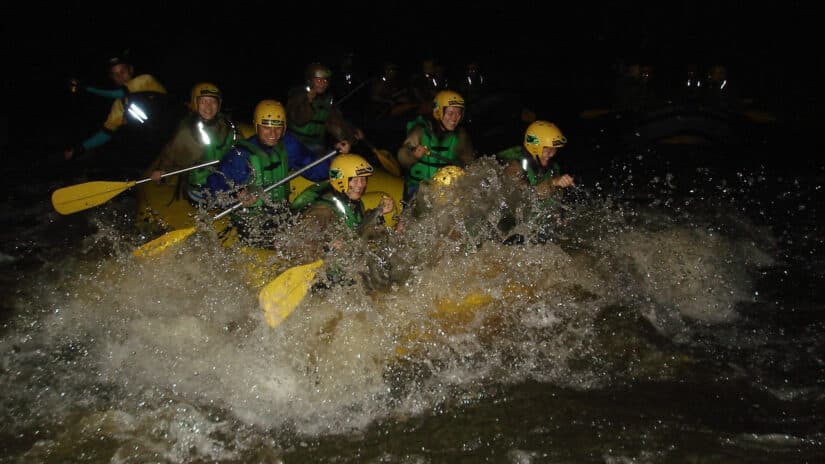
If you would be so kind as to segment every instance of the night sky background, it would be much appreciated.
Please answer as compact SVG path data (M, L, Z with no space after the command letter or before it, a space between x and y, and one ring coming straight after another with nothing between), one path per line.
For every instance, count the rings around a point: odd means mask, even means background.
M575 115L586 108L607 107L619 64L634 62L653 64L659 76L678 76L690 62L702 67L718 63L727 65L730 79L756 102L794 126L821 126L821 85L825 63L820 47L822 28L814 3L789 1L760 4L745 1L713 2L588 2L507 1L481 7L473 2L332 2L253 2L196 3L186 2L111 2L98 5L85 2L7 2L3 8L4 101L4 159L16 144L26 145L32 153L56 152L92 133L105 118L109 103L90 99L80 102L67 95L66 80L74 76L90 84L110 86L103 60L116 50L131 49L137 72L154 74L174 97L185 103L190 87L197 81L215 81L225 93L225 105L236 119L248 120L256 102L264 98L285 99L288 88L300 83L305 65L320 60L335 70L346 53L354 53L356 69L364 77L376 76L383 61L396 61L406 77L419 69L421 58L433 56L445 66L449 77L469 61L479 62L491 86L520 92L539 117L574 124Z

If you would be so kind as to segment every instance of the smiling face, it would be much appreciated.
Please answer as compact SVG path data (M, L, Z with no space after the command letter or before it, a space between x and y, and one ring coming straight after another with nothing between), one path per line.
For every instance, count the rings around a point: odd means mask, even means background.
M211 121L217 114L220 108L220 102L217 98L210 96L202 96L197 98L197 111L200 117L205 121Z
M351 177L348 182L348 188L346 192L347 197L351 200L356 201L362 197L366 190L368 181L366 176L358 176L354 177Z
M556 154L559 148L555 147L552 147L544 146L540 155L538 159L540 165L545 168L549 165L550 161Z
M463 118L464 110L463 108L455 106L449 106L443 109L443 116L441 122L444 128L449 131L454 131L462 119Z
M274 126L260 125L260 123L257 127L257 135L261 143L269 147L275 146L282 137L284 133L284 126Z

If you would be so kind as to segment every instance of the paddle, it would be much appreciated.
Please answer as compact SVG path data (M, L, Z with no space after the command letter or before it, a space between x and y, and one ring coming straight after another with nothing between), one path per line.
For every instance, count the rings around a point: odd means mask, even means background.
M157 255L163 252L167 248L186 239L196 231L195 227L190 227L171 231L137 248L133 253L134 256L141 257L148 257ZM263 194L286 183L308 170L337 154L339 150L335 149L330 152L287 176L264 189ZM211 218L213 222L229 214L243 206L243 202L239 202Z
M429 148L427 148L427 152L425 156L429 156L434 158L448 165L455 165L459 167L456 163L461 161L455 160L450 160L448 159L436 152L432 152Z
M318 269L325 263L320 259L311 263L293 267L283 272L263 288L259 294L259 304L264 311L267 324L272 328L276 327L287 318L302 300L309 289Z
M61 188L54 191L52 195L52 203L54 208L58 213L66 215L94 207L107 201L122 192L138 184L151 181L151 177L142 180L121 182L113 181L94 181ZM163 174L161 177L166 177L216 164L220 161L216 160Z
M340 105L352 96L365 86L366 84L375 80L375 77L370 77L362 82L354 88L348 93L333 103L333 107L341 106Z
M376 156L383 168L391 174L397 177L402 177L402 173L400 165L394 155L390 152L386 150L380 150L365 139L360 139Z
M269 326L273 328L277 326L290 315L302 300L310 288L317 271L324 263L323 259L319 259L311 263L297 266L288 269L264 286L259 293L259 304L264 311L266 320ZM356 230L358 236L363 236L369 224L373 224L383 211L380 204L368 213Z

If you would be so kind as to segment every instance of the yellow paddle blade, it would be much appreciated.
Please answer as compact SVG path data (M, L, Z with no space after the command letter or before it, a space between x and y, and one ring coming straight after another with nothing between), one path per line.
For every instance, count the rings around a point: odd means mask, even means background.
M181 242L194 233L196 229L193 227L189 228L174 230L140 246L133 252L133 256L144 258L158 255L164 252L166 249L175 244Z
M135 181L122 182L110 181L95 181L61 188L54 191L52 195L52 203L55 210L59 213L65 215L88 209L101 204L105 202L127 189L135 185Z
M449 298L438 299L434 303L435 308L430 312L430 316L445 321L466 324L474 318L477 310L493 301L492 296L482 293L471 293L463 298L463 300L457 302Z
M259 304L264 311L267 324L271 327L276 327L288 317L302 300L310 287L318 269L325 263L320 259L311 263L293 267L285 271L265 286L259 294Z
M456 301L448 297L434 299L434 306L428 313L428 324L416 325L411 326L410 331L399 338L400 342L395 349L396 356L403 357L414 355L426 344L431 342L444 334L453 334L460 333L467 329L468 325L485 306L493 302L494 298L486 293L472 292L464 297L461 301Z
M379 149L375 149L374 152L378 160L384 169L391 174L398 177L402 176L401 168L399 163L393 154L387 150Z

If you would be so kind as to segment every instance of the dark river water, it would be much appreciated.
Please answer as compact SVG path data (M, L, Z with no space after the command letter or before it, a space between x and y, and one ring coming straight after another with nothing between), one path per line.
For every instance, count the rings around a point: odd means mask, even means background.
M203 230L170 253L147 261L133 258L130 252L153 237L134 229L135 198L130 190L99 207L63 217L53 210L48 196L55 188L93 180L134 180L140 171L96 160L69 166L38 151L5 166L5 179L19 180L3 188L0 276L4 290L0 302L0 462L43 463L243 462L552 463L812 463L825 461L825 333L823 275L825 268L821 214L825 168L820 151L797 140L791 145L758 126L733 145L676 139L652 143L637 132L610 133L615 124L601 122L572 129L559 161L578 181L547 213L535 215L534 199L504 180L499 166L490 158L479 159L447 193L423 189L420 207L401 234L374 245L352 244L337 258L340 265L357 271L353 283L314 289L284 324L270 329L258 305L257 288L243 272L249 258L219 245ZM273 239L279 251L301 246L301 231L287 229ZM508 217L516 219L505 233L498 226ZM502 244L517 233L525 240Z

